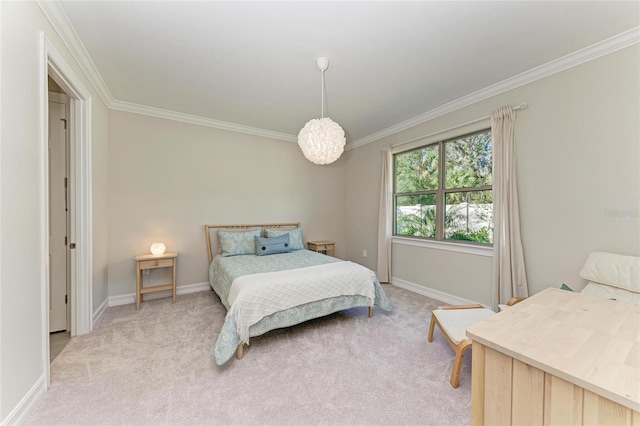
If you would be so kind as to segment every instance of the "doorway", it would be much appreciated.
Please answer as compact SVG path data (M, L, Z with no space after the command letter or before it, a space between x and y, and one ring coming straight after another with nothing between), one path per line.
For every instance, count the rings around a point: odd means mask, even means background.
M40 254L44 264L41 282L42 342L42 361L46 379L43 383L47 389L50 384L50 273L49 252L50 248L49 157L49 76L69 98L69 109L67 117L69 173L67 199L67 205L70 221L67 250L68 258L67 268L70 285L67 294L68 307L71 307L67 327L71 337L89 332L93 327L92 286L92 211L91 194L92 182L91 171L92 167L91 136L92 115L91 111L92 97L83 82L44 33L40 32L41 43L40 92L40 105L41 199L42 209L40 217L41 238L40 247Z
M49 311L50 357L51 362L60 353L70 338L70 321L71 305L69 297L70 291L70 255L69 251L71 218L69 206L71 184L70 180L69 131L71 125L70 120L70 106L69 97L52 78L48 77L49 98L48 123L49 215Z

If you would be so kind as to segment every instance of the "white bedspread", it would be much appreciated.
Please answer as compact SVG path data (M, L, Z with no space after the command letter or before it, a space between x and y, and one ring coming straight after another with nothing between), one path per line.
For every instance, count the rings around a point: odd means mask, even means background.
M368 297L373 307L375 296L375 290L374 286L375 274L370 270L353 262L345 261L284 271L254 274L239 277L234 280L230 289L228 300L230 308L226 316L234 316L239 336L242 343L249 343L249 327L265 317L280 311L311 302L333 297L358 295Z

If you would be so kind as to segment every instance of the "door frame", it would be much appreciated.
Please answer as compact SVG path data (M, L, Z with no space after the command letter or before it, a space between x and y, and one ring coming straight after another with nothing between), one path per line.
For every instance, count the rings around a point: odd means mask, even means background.
M70 188L72 192L70 207L71 220L70 233L70 242L76 242L76 249L70 251L71 320L70 324L71 336L87 333L93 329L92 284L92 176L91 147L91 95L78 76L44 33L40 31L40 48L41 54L40 73L40 188L42 211L40 219L40 255L43 265L41 277L42 347L42 362L46 377L46 387L50 386L49 311L49 214L48 141L48 75L66 92L70 99Z

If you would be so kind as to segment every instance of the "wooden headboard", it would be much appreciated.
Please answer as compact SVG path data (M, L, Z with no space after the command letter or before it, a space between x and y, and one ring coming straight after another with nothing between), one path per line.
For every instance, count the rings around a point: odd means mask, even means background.
M204 225L209 262L210 264L213 259L214 255L220 253L220 246L218 236L218 231L223 230L238 231L255 229L261 227L264 234L264 229L273 229L292 230L300 227L300 222L295 223L255 224L218 225Z

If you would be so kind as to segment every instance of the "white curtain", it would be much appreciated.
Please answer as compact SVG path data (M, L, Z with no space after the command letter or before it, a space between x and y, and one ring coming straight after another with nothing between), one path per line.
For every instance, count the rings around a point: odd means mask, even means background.
M392 158L391 149L388 147L382 151L382 167L381 186L379 210L378 240L377 259L377 276L380 282L391 283L391 253L392 231L392 182L391 178L392 168Z
M491 126L493 142L493 189L494 247L493 269L494 273L493 306L496 310L498 303L506 303L511 297L528 297L528 289L520 231L518 196L517 192L514 129L515 114L510 106L503 106L494 111L491 116Z

